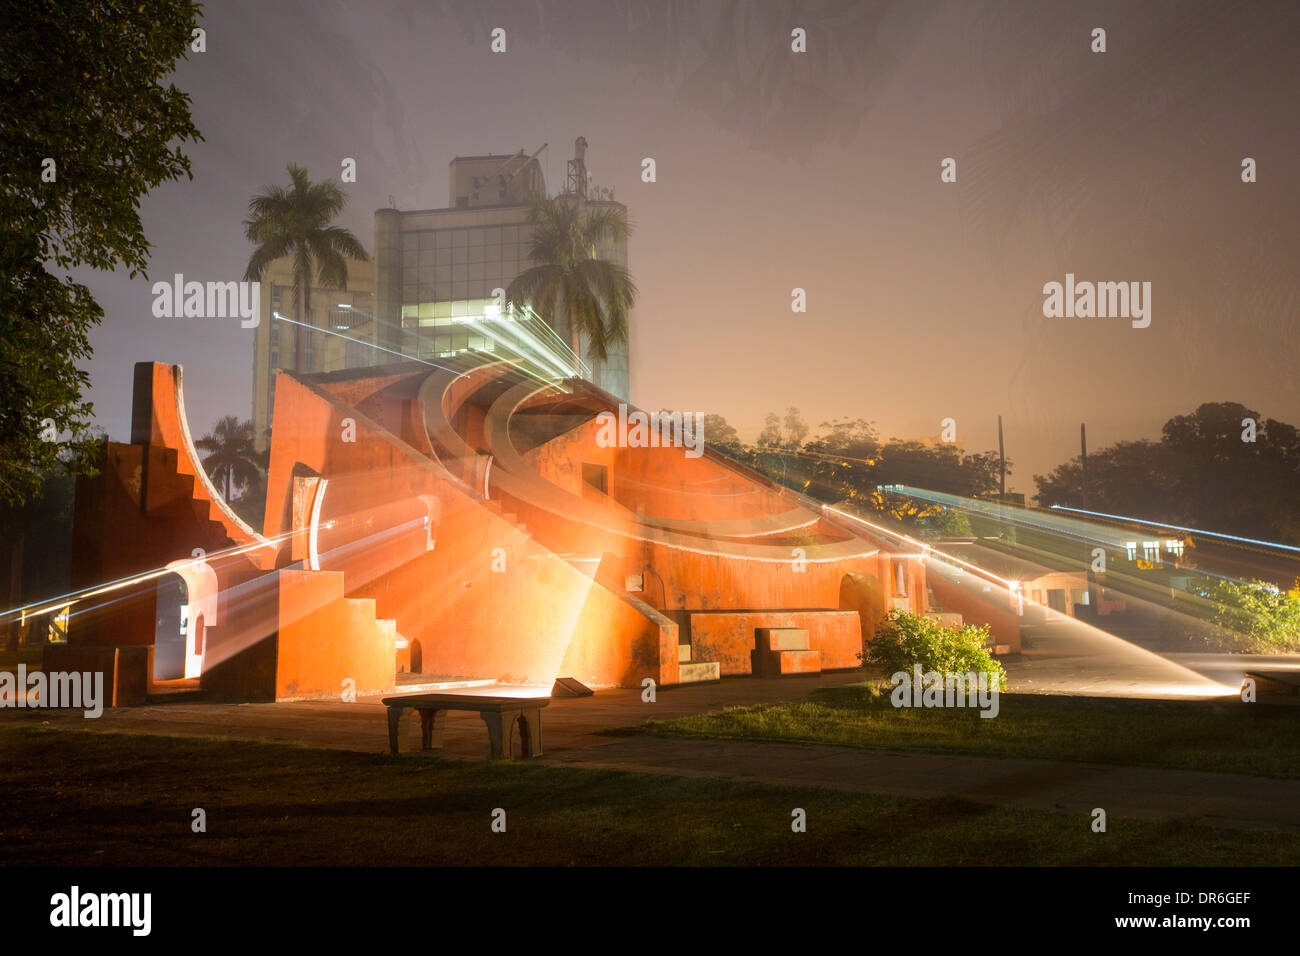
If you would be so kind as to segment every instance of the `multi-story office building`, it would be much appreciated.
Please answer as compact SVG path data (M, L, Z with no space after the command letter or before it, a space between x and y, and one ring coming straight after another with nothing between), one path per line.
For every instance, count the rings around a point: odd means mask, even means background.
M450 162L448 207L414 211L385 208L375 212L373 264L349 262L349 293L313 289L312 331L301 330L287 322L267 321L259 326L255 375L254 420L259 439L269 427L276 367L294 368L294 333L303 333L308 348L304 371L327 371L393 362L401 355L431 361L465 351L517 351L498 318L498 293L530 267L531 230L526 217L533 198L547 192L540 162L521 151L515 154L457 157ZM595 361L582 343L582 375L624 401L629 397L629 355L626 341L611 347L605 361ZM593 190L585 163L586 139L578 138L563 192L591 207L624 207L613 200L612 190ZM293 316L291 263L288 259L275 263L263 283L263 315ZM567 367L570 337L566 322L550 330L535 322L530 336L561 355L557 361ZM626 241L597 250L601 256L627 267ZM367 344L351 343L329 332L338 332Z
M380 353L365 343L373 340L374 303L373 265L370 261L347 260L348 280L346 291L313 286L310 296L310 309L306 319L310 330L295 325L293 259L287 257L273 261L264 274L260 285L260 321L255 330L253 405L253 418L257 448L267 448L274 399L275 373L278 368L314 372L383 364ZM300 370L297 365L297 336L302 335L303 363ZM273 317L277 314L294 321L282 321Z
M532 197L545 193L544 177L536 155L526 158L522 150L511 156L456 157L450 164L448 207L441 209L405 211L389 208L375 212L375 279L377 324L383 346L422 358L444 357L466 349L495 350L490 321L497 298L495 290L504 290L516 276L530 268L531 230L526 219ZM584 341L581 358L595 384L625 400L629 391L629 355L626 341L611 348L604 362L592 359ZM591 207L622 207L608 191L591 191L585 164L586 139L578 138L564 192ZM627 243L620 242L599 250L600 255L627 267ZM563 346L571 341L567 323L559 322L552 331Z

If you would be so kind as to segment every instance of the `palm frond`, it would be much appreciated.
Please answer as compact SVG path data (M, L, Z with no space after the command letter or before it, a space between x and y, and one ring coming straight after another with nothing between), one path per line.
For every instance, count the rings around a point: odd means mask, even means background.
M531 267L512 280L506 288L506 302L516 309L530 305L548 324L552 324L556 304L555 293L563 279L563 270L558 265L544 264Z
M313 275L326 287L347 289L347 259L368 260L369 256L360 241L347 229L329 224L346 206L347 195L340 186L328 180L313 183L306 168L290 162L287 167L290 186L270 186L249 201L249 218L243 222L246 237L256 245L246 269L245 280L259 281L274 260L292 255L294 280L292 295L294 307L301 315L310 313Z
M250 258L243 279L247 281L260 281L265 271L273 261L287 255L291 248L293 241L292 237L286 234L271 235L257 247Z
M527 220L531 229L529 260L536 264L514 280L507 290L507 299L513 306L529 305L557 332L568 331L576 352L585 340L587 353L597 360L607 360L610 347L627 340L627 317L636 300L637 290L624 266L601 256L611 246L625 241L632 230L624 209L613 207L591 208L569 197L540 198L528 209Z

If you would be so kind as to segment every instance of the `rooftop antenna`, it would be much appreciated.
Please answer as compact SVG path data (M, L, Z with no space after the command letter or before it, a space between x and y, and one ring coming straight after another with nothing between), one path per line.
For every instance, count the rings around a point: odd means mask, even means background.
M587 198L588 176L585 164L585 154L588 144L584 136L579 136L575 141L575 153L574 158L568 161L566 193L584 200Z

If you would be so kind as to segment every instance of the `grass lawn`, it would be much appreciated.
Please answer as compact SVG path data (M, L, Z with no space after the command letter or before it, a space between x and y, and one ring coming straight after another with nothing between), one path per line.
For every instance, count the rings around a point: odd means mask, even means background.
M888 695L865 685L819 689L804 700L766 703L644 724L622 732L684 737L717 737L804 742L893 750L915 750L1003 757L1023 757L1241 773L1288 778L1300 777L1300 708L1229 701L1156 701L1002 694L997 718L979 718L977 710L949 708L893 708Z
M1292 833L1214 830L1183 821L1109 819L1109 833L1093 834L1087 817L991 807L958 801L906 800L825 790L776 788L732 781L552 767L521 762L471 763L408 755L401 758L264 743L60 730L13 723L0 730L0 865L402 864L407 865L629 864L644 865L1291 865L1300 853L1300 837ZM490 816L496 807L507 811L507 833L491 833ZM207 812L207 833L191 833L191 812L198 806ZM791 833L791 810L807 811L807 833Z

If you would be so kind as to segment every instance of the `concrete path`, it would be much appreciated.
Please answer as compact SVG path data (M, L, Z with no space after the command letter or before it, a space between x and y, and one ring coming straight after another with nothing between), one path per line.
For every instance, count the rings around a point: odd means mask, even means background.
M96 731L116 731L268 741L369 752L388 751L386 712L378 696L359 698L354 704L337 701L304 701L273 703L220 703L179 700L133 708L106 709L100 718L88 721L75 712L0 708L0 723L9 720L45 722L56 728ZM643 702L640 690L607 690L585 698L557 698L544 710L544 747L548 753L609 742L606 729L632 726L650 719L668 719L735 706L803 697L816 688L861 683L864 675L856 671L785 680L735 679L659 690L655 703ZM444 751L457 759L486 759L488 732L477 713L453 712L447 716ZM419 721L411 711L403 717L402 748L419 749ZM508 686L467 690L492 696L512 692Z

